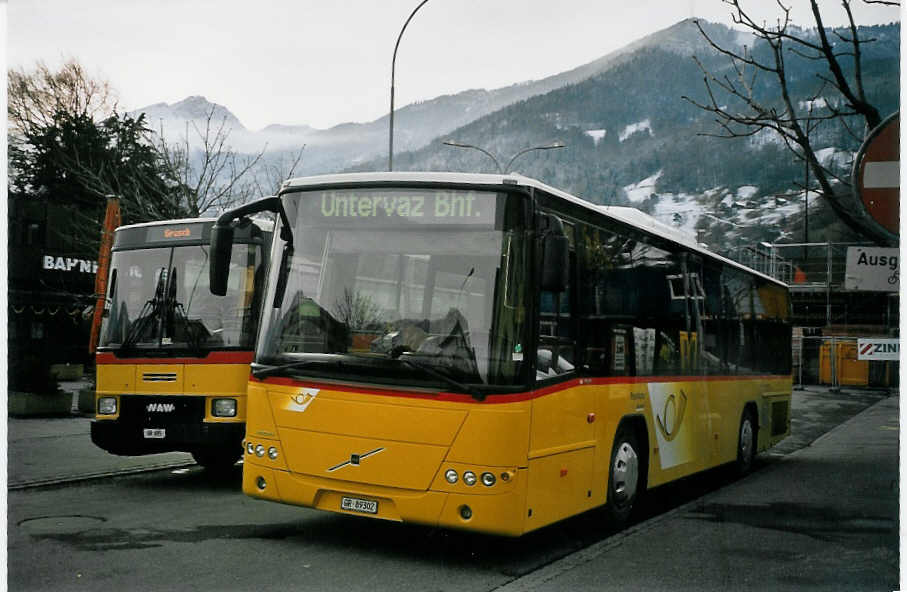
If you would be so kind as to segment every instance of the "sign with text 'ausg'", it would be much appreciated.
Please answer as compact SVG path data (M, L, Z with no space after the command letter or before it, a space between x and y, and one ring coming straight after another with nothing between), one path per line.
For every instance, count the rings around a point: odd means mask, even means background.
M844 286L845 290L888 292L897 292L899 288L899 261L897 248L855 247L848 247L847 252L845 281Z

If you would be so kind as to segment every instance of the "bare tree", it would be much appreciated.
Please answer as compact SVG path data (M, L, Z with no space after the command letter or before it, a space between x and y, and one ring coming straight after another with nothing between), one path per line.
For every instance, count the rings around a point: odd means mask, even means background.
M776 0L780 16L773 25L755 20L742 6L740 0L721 0L732 8L732 21L752 33L760 47L738 49L719 46L698 21L695 25L712 48L730 59L730 73L718 75L708 70L700 60L696 60L702 72L708 99L702 103L689 97L684 98L698 107L713 114L721 130L721 134L704 134L727 138L752 136L761 132L776 134L797 158L806 162L820 188L820 192L842 221L857 232L881 244L890 244L892 239L873 222L854 198L849 178L842 171L819 161L810 134L821 125L832 122L838 125L858 143L883 120L877 108L869 102L864 91L861 46L874 40L860 38L852 13L850 0L840 1L849 23L846 28L826 30L817 0L809 0L816 27L815 35L793 26L790 19L790 7ZM816 88L809 100L795 104L790 92L786 60L791 54L807 60L824 62L828 72L817 75ZM756 81L761 74L773 77L778 90L777 101L768 102L756 95ZM848 76L841 59L853 60L853 70ZM728 95L744 105L742 110L725 100ZM842 43L843 50L830 40L830 34ZM886 0L875 0L879 4L900 5ZM764 45L766 57L759 51Z
M63 112L74 116L85 115L96 121L111 114L116 108L115 94L107 81L89 76L83 67L71 57L56 71L52 70L43 62L37 62L33 71L22 68L8 70L8 120L11 132L18 135L54 124L56 113Z
M171 143L166 138L162 127L155 141L155 145L172 177L177 180L182 193L181 204L194 216L228 208L259 196L254 172L264 153L264 149L256 154L246 155L236 152L228 143L231 130L227 125L226 116L215 122L215 106L208 111L202 125L192 122L186 123L186 132L179 142Z
M278 156L270 158L263 158L260 166L255 175L255 185L259 196L273 195L278 192L283 182L295 176L298 167L301 163L306 145L302 145L297 152L282 152Z

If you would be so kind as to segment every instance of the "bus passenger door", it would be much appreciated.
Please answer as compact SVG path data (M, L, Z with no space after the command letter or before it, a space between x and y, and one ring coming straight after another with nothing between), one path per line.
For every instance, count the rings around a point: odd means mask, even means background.
M575 312L576 260L573 237L573 226L564 224L570 244L570 276L567 288L563 293L540 292L535 365L535 396L532 401L532 414L529 451L529 490L527 520L527 529L534 529L591 507L592 471L595 444L593 425L588 419L593 410L592 389L576 384L576 323Z

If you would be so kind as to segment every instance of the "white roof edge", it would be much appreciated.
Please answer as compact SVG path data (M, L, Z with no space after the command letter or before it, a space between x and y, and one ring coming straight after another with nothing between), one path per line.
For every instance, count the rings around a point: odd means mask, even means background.
M215 222L217 218L202 217L198 218L187 218L136 223L127 225L119 226L116 230L158 226L173 224L183 224L194 223Z
M387 182L401 181L408 182L432 182L495 185L504 184L504 179L515 180L521 184L532 185L539 182L516 173L506 174L464 173L454 172L393 172L384 172L341 173L294 178L286 180L282 185L281 189L327 184L356 183Z
M540 189L587 209L600 213L612 219L632 225L657 236L673 241L699 253L762 278L783 287L789 287L785 283L735 261L729 259L702 247L692 237L657 220L651 216L635 208L623 206L607 206L593 203L529 177L516 173L498 174L463 173L455 172L381 172L343 173L313 176L290 179L284 182L280 190L321 185L356 183L405 182L431 182L465 184L510 186L519 185Z
M172 225L198 223L213 223L217 221L217 217L201 217L197 218L189 218L155 221L120 226L115 229L120 230L167 225ZM274 222L253 217L249 217L255 225L264 230L273 230Z

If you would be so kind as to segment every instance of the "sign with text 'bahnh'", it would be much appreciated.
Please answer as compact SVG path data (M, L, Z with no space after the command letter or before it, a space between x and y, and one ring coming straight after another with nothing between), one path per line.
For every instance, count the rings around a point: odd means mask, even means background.
M79 273L96 274L98 267L98 262L93 260L89 260L77 258L48 255L44 255L42 262L42 269L75 273Z

